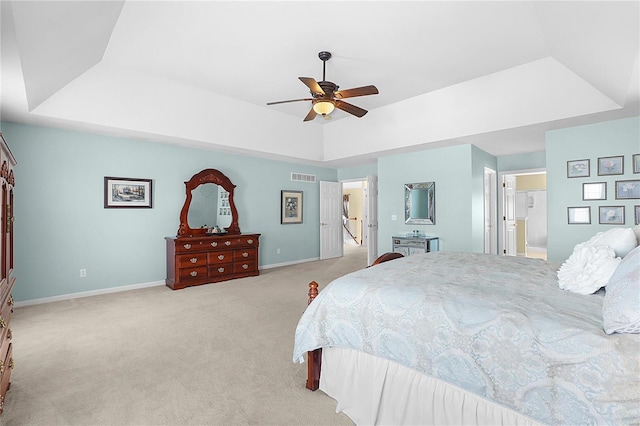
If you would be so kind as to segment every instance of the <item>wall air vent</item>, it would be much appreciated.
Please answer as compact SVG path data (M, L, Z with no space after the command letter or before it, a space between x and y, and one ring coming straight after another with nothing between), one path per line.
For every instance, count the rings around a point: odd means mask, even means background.
M292 172L291 175L291 181L303 182L310 183L315 183L316 181L316 176L307 174Z

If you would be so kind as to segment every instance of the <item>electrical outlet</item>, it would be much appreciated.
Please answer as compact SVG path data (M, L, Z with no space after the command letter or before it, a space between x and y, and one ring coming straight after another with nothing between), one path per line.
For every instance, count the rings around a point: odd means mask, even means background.
M280 248L277 248L277 254L280 254Z
M87 270L85 269L80 269L80 272L79 273L81 278L83 278L87 276Z

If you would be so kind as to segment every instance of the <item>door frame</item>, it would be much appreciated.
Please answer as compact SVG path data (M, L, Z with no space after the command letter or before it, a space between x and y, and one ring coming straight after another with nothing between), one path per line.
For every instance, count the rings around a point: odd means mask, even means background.
M504 209L505 197L504 184L506 176L546 173L548 169L544 168L534 168L528 169L511 170L498 172L499 194L498 211L498 215L500 226L497 228L501 231L498 240L499 244L498 251L498 255L503 255L506 245L504 227L504 220L505 214Z

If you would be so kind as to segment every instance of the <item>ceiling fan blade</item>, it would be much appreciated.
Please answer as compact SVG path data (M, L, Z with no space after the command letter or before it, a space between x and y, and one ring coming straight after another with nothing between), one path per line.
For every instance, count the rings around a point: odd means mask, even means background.
M338 91L334 93L335 97L341 99L362 96L373 95L379 93L378 89L373 85L366 86Z
M337 100L334 101L335 107L360 118L364 116L368 111L356 106L343 101Z
M314 93L321 95L325 95L324 91L316 81L315 79L306 77L299 77L300 80Z
M314 120L317 114L313 108L313 106L307 115L303 120L304 122Z
M272 105L286 103L303 101L307 101L314 100L311 98L306 98L302 99L288 100L282 101L270 102L265 105Z

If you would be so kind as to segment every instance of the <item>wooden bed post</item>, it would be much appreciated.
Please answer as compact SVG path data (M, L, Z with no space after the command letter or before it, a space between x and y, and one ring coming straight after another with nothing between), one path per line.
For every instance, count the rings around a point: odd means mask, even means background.
M321 367L322 349L320 348L307 352L307 360L308 366L306 388L314 391L319 388L319 384ZM315 298L318 294L318 283L314 281L309 283L308 301L308 305L312 303Z

